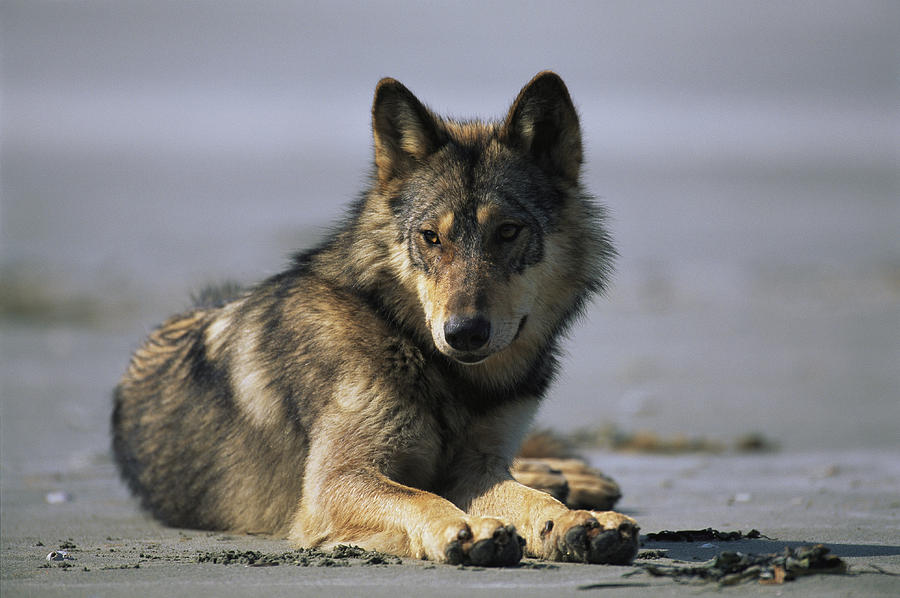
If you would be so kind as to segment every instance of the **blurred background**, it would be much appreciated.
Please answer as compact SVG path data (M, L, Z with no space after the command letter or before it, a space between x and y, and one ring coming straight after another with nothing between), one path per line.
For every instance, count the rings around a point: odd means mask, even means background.
M371 159L369 112L374 84L383 76L397 77L434 110L459 117L502 117L522 84L548 67L563 75L581 115L586 146L586 185L611 211L610 225L621 256L609 295L597 301L568 344L565 366L540 415L539 424L564 431L602 426L724 442L754 431L791 450L900 447L900 4L893 1L828 2L608 1L498 2L74 1L6 0L0 5L0 186L0 367L2 471L32 473L106 460L110 391L142 337L205 284L231 278L248 284L281 270L292 251L312 244L364 186Z

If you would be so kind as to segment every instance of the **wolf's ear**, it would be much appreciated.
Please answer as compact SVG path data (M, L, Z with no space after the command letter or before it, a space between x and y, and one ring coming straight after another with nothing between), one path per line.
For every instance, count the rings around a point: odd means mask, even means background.
M401 176L418 162L434 152L445 143L446 137L433 116L405 86L392 78L384 78L377 84L372 110L376 168L379 181L385 182L396 176Z
M574 182L578 179L582 158L581 133L577 114L567 89L561 78L551 71L545 71L536 75L520 92L513 104L501 129L501 140L533 156L541 167L552 175L561 176Z

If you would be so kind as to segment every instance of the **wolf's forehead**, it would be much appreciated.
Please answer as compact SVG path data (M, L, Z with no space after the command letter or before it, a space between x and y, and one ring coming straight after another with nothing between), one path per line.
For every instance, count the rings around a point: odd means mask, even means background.
M481 224L500 218L526 218L549 192L549 186L536 167L517 153L491 137L477 142L464 143L454 139L431 157L427 164L414 175L407 185L410 214L415 219L439 219L446 214L452 214L453 221Z
M492 122L486 122L479 120L468 120L464 121L444 119L442 123L445 129L451 138L458 143L484 145L496 136L499 127L498 123Z
M535 186L534 171L522 158L500 144L495 139L485 144L464 144L452 143L436 154L429 168L430 174L428 184L433 191L447 199L469 205L480 203L490 203L501 204L504 196L520 194Z

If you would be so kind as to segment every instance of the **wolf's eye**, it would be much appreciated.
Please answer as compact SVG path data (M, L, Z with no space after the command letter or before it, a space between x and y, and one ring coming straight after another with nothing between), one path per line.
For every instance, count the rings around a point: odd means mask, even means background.
M520 225L509 223L500 226L497 231L497 235L500 240L507 242L515 240L519 234L522 228Z
M425 230L421 233L426 243L430 245L441 245L440 239L437 234L433 231L429 230Z

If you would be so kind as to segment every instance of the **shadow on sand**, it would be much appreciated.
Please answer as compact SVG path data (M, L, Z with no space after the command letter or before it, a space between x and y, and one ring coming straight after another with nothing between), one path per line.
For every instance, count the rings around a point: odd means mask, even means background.
M667 558L686 561L707 560L724 551L731 551L752 554L781 554L787 548L797 548L817 544L817 542L786 541L767 539L756 539L729 541L691 542L653 541L641 536L641 548L647 550L665 550ZM865 544L824 543L836 557L868 557L900 555L900 546Z

